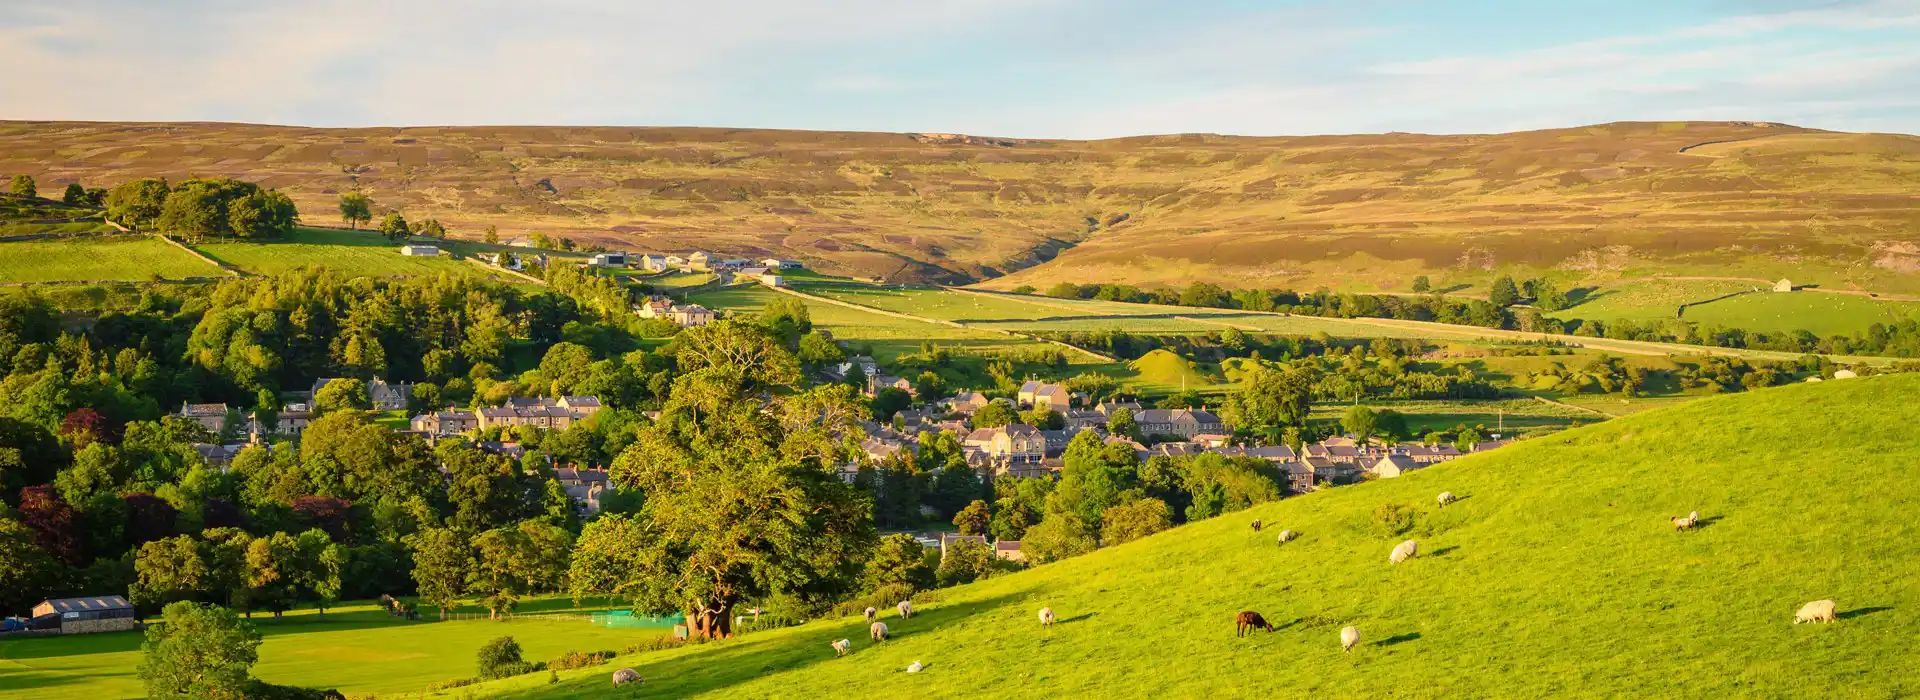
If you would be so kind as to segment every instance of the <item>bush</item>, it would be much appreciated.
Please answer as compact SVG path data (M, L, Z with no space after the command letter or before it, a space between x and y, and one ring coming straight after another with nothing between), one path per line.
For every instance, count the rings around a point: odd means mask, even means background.
M570 651L547 663L546 668L553 670L569 670L605 664L616 655L613 651L604 650L592 652Z
M512 636L503 636L487 642L478 652L478 669L480 679L497 679L542 670L545 664L528 663L523 660L521 648Z
M1418 512L1410 506L1390 503L1383 504L1375 511L1372 522L1375 531L1380 537L1391 538L1400 536L1413 530L1417 523Z
M427 686L427 691L432 693L472 685L478 683L479 679L467 678L442 681L432 683Z
M270 684L256 679L249 682L245 694L246 700L346 700L345 696L336 690L330 689L316 689Z

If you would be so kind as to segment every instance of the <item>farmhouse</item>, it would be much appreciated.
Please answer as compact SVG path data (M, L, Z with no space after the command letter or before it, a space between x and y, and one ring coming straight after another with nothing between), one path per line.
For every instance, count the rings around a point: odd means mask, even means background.
M634 306L634 312L642 318L665 318L669 316L674 306L672 299L664 296L654 295Z
M1215 413L1202 409L1148 409L1135 412L1135 420L1141 432L1147 435L1175 435L1188 439L1201 434L1217 434L1227 432L1223 422Z
M401 410L407 408L408 400L413 384L404 382L390 384L380 379L376 378L367 382L368 394L374 410L380 411ZM322 388L337 378L321 378L315 380L311 390L316 397Z
M1013 562L1024 562L1026 558L1021 548L1021 540L999 540L994 543L993 548L995 556L1000 559Z
M682 327L697 327L709 324L716 318L714 312L697 304L674 305L668 313L668 318Z
M435 412L412 417L410 423L413 430L436 436L450 436L474 431L480 428L478 415L472 411L458 410Z
M589 260L589 264L595 267L616 268L623 268L627 266L627 255L623 252L607 252L593 255Z
M440 255L441 251L438 247L430 245L407 245L400 248L400 252L403 256L416 257L435 257Z
M660 272L669 269L669 265L668 258L655 254L645 254L638 257L637 266L643 270L653 272Z
M45 600L34 607L29 625L31 629L59 629L62 634L76 634L130 630L135 628L135 611L133 606L120 595Z
M225 403L192 404L183 402L182 409L175 415L195 421L210 431L217 434L223 431L225 427L229 409Z
M780 270L796 270L804 267L800 261L794 260L771 258L760 260L761 265L768 268Z
M1045 436L1037 428L1017 423L998 428L985 428L971 432L963 439L963 446L979 449L988 459L1009 464L1035 464L1045 459L1047 443Z
M764 273L757 277L760 284L768 287L777 288L786 286L784 278L780 275L769 273Z
M684 267L693 271L706 271L710 269L710 256L706 253L702 251L696 251L686 257Z
M1782 278L1773 284L1772 291L1778 293L1791 292L1795 291L1795 287L1790 279Z
M1416 470L1425 466L1404 455L1398 454L1391 454L1381 459L1369 468L1369 472L1377 478L1394 478L1408 472Z
M1064 385L1033 381L1026 381L1019 389L1017 399L1023 405L1027 405L1037 408L1048 408L1055 411L1064 412L1070 408L1070 391Z

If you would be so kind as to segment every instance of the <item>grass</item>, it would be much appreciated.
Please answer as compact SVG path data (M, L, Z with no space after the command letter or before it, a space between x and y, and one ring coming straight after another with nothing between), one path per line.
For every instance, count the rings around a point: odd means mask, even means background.
M826 620L710 645L615 659L647 679L637 696L698 698L887 697L943 698L1395 696L1456 697L1899 697L1920 693L1912 631L1920 624L1920 551L1913 546L1920 486L1905 414L1885 409L1920 396L1920 374L1784 387L1715 398L1569 431L1390 479L1288 499L1027 571L944 592L907 620L885 616L895 638L873 645L858 618ZM595 670L481 686L481 696L522 699L602 697L608 673ZM1836 599L1842 620L1831 625L1793 625L1792 614L1803 602ZM1410 506L1417 515L1405 534L1386 532L1373 515L1384 503ZM1261 611L1278 630L1236 639L1230 622L1239 610ZM1386 553L1408 537L1419 540L1421 557L1390 567ZM1677 534L1666 518L1696 510L1706 515L1702 528ZM1350 655L1337 646L1340 628L1358 626L1363 640ZM827 643L843 637L855 640L853 655L836 660ZM1304 536L1279 548L1271 533L1284 526ZM1043 631L1033 617L1045 605L1060 621ZM1433 505L1441 490L1464 497L1443 511ZM916 659L928 666L921 674L902 673ZM1271 525L1262 533L1248 531L1254 517Z
M1765 287L1758 282L1719 280L1682 280L1658 279L1603 286L1590 291L1581 303L1570 308L1545 314L1558 319L1574 318L1607 322L1627 320L1638 322L1657 321L1675 318L1681 305L1700 302L1730 294Z
M210 257L251 273L269 275L277 274L305 266L323 266L349 274L377 276L428 275L443 273L466 275L488 275L479 267L444 256L430 258L401 256L398 245L373 232L314 228L301 228L285 239L257 243L230 241L201 243L197 248Z
M1803 292L1792 293L1759 293L1742 295L1686 308L1686 319L1706 325L1718 325L1772 333L1805 330L1821 336L1860 333L1875 323L1890 324L1920 316L1920 302L1887 301L1852 295Z
M352 604L331 610L323 617L299 610L278 621L257 614L253 620L264 637L254 675L270 682L339 689L348 694L398 694L421 690L431 683L475 675L475 653L483 643L498 636L511 635L522 645L527 660L544 661L570 651L615 650L662 635L662 629L607 629L578 618L552 615L570 612L564 599L547 598L525 602L521 611L535 613L507 622L479 619L439 622L427 611L417 623L391 618L371 604ZM137 676L142 633L127 632L0 641L0 696L42 700L113 700L145 696ZM463 608L462 612L485 614L478 608Z
M937 323L897 317L808 299L804 300L815 327L830 332L835 338L871 345L876 358L887 363L899 355L918 352L923 341L984 354L1015 353L1042 347L1034 341ZM689 295L690 300L713 309L749 315L757 314L765 304L780 293L758 286L737 286L728 288L698 291ZM1084 357L1077 354L1070 355L1073 361L1085 361Z
M163 279L176 280L191 277L225 277L221 270L163 241L147 236L101 236L0 242L0 282L148 281L157 276Z
M1593 414L1528 399L1481 401L1371 401L1362 403L1376 410L1392 410L1405 415L1410 432L1418 436L1433 431L1448 431L1460 425L1481 426L1509 437L1543 435L1576 426L1595 423L1605 418ZM1348 410L1349 404L1320 403L1313 407L1312 419L1338 419Z

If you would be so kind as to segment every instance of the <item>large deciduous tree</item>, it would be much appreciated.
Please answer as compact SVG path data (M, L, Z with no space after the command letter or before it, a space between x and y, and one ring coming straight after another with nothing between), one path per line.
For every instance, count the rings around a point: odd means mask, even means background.
M630 592L642 608L662 612L682 610L696 635L712 638L730 637L733 608L744 601L784 593L817 600L839 595L851 587L875 537L868 497L834 477L834 465L849 455L841 436L851 434L867 410L846 386L828 386L778 400L770 411L758 397L760 388L797 378L797 362L766 334L750 327L719 323L688 333L695 337L680 348L681 364L695 369L679 378L658 421L641 430L636 441L613 464L614 479L647 495L636 524L622 533L636 549L619 558L595 556L595 566L626 565L632 569L596 578L598 587Z
M171 188L165 179L157 178L145 178L121 183L110 190L106 202L108 218L128 228L138 231L153 225L159 218Z
M349 224L350 228L357 230L358 226L371 221L373 204L372 200L364 194L359 192L348 192L341 195L339 201L339 210L343 221Z
M251 665L257 661L261 635L230 610L183 601L170 604L164 609L164 623L147 628L139 672L149 698L212 700L240 700L248 695Z

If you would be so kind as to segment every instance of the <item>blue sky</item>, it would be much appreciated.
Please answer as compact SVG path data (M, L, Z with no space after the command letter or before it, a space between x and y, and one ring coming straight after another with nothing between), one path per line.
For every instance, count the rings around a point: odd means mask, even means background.
M1715 119L1777 121L1839 130L1920 132L1920 0L1217 0L843 0L832 2L757 0L496 2L311 0L291 4L213 0L73 0L0 6L0 65L19 67L0 87L0 119L207 120L330 126L454 124L686 125L970 133L1025 137L1092 138L1181 131L1268 135L1397 131L1492 132L1626 120Z

